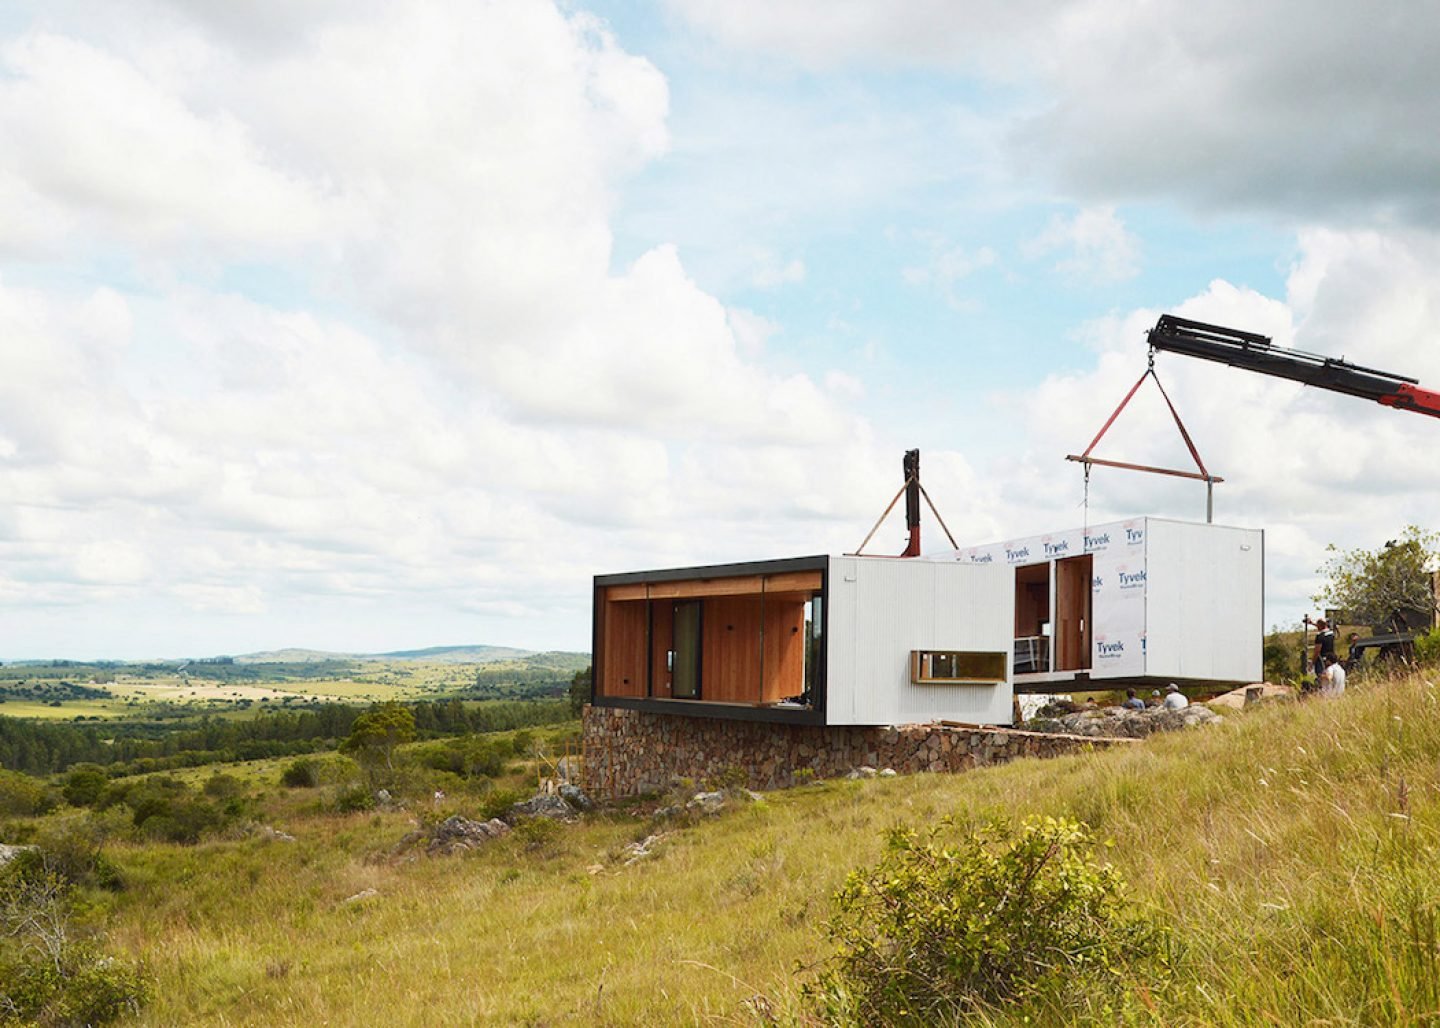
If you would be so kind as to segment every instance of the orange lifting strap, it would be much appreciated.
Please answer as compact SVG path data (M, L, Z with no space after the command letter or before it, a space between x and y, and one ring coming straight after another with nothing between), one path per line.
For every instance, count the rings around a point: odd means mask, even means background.
M1153 362L1130 390L1081 455L1067 455L1066 460L1081 462L1087 466L1087 476L1090 465L1100 465L1188 478L1212 483L1223 482L1223 478L1210 475L1179 415L1154 371ZM1154 380L1199 471L1195 472L1100 459L1091 456L1092 452L1148 377Z

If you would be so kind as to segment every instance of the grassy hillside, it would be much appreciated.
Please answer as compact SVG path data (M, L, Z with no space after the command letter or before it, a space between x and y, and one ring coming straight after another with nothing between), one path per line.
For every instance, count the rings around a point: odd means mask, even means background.
M710 820L679 826L653 825L642 809L612 811L571 827L538 826L459 858L395 856L392 847L414 824L408 812L327 814L313 797L271 788L261 803L266 821L296 836L294 843L247 838L185 846L113 842L112 855L129 883L124 892L94 896L91 918L109 925L111 949L142 957L156 976L156 997L140 1018L145 1024L628 1024L755 1023L758 1008L794 1014L801 971L827 954L823 923L847 871L877 859L887 826L925 825L948 813L1057 813L1079 818L1112 844L1102 852L1125 876L1133 904L1152 910L1173 928L1179 955L1174 979L1133 1004L1139 1020L1159 1024L1422 1024L1440 1018L1440 852L1440 701L1433 682L1422 677L1352 690L1341 701L1278 705L1228 717L1225 725L1117 750L949 776L832 782L778 793ZM627 865L624 846L658 831L652 856ZM375 896L345 903L366 888Z

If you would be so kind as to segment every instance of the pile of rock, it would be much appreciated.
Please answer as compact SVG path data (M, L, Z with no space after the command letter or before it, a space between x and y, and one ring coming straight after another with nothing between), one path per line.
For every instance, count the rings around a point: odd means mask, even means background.
M528 800L513 804L505 817L512 822L518 818L531 818L538 817L564 821L573 821L581 813L593 809L594 803L587 794L576 785L564 783L554 792L540 792Z
M1221 723L1224 719L1204 705L1194 704L1183 708L1149 707L1143 710L1126 709L1121 707L1086 708L1054 717L1038 717L1026 723L1025 728L1030 731L1065 734L1101 738L1142 738L1158 732L1173 731L1200 725Z
M431 828L412 833L402 840L401 847L407 848L423 841L427 855L447 855L481 847L492 840L509 833L511 826L497 817L483 822L469 819L459 815L453 815Z

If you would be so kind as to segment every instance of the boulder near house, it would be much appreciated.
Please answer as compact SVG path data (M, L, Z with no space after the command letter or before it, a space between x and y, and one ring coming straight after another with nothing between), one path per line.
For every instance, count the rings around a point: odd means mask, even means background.
M915 557L824 556L601 575L594 579L592 704L585 714L586 776L596 790L619 795L664 788L675 775L698 778L736 772L757 786L788 784L803 768L823 777L866 764L907 770L959 768L1024 752L1052 752L1074 741L984 727L1011 725L1015 693L1160 686L1213 690L1260 680L1263 625L1263 531L1146 517Z

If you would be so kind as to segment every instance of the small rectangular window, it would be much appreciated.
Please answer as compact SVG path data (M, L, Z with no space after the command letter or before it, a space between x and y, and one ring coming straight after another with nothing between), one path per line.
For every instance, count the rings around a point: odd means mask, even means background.
M992 685L1007 681L1007 653L991 651L952 651L926 650L911 652L912 680L913 684L959 684Z

